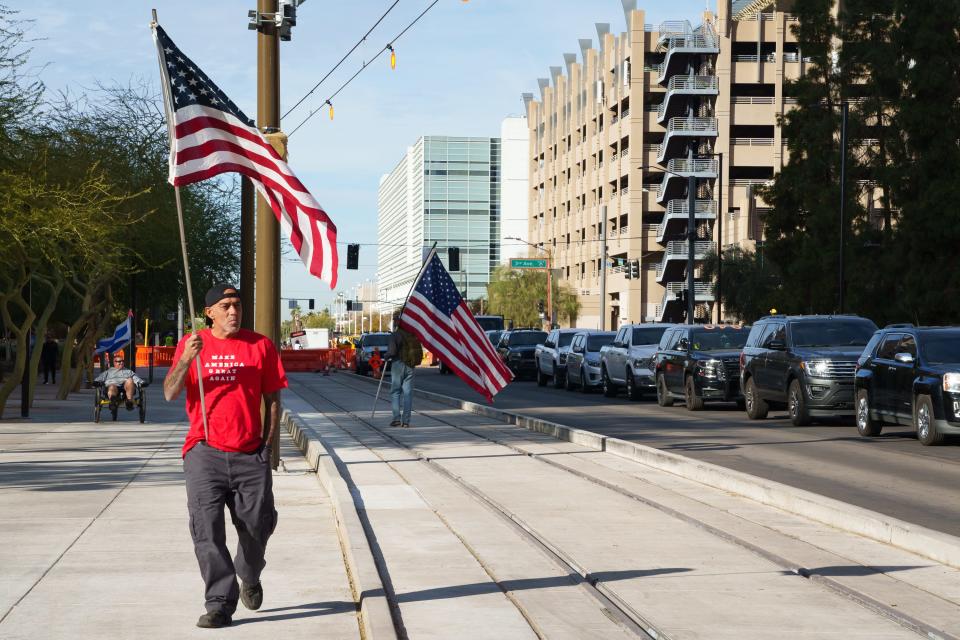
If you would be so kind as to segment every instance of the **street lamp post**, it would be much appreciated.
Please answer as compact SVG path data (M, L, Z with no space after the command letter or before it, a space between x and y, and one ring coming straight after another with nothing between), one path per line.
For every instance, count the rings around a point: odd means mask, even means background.
M845 268L844 261L845 235L845 203L846 169L847 126L849 107L849 103L845 101L842 104L841 129L841 140L840 151L841 155L840 172L839 243L839 280L838 303L839 313L844 314L844 272Z

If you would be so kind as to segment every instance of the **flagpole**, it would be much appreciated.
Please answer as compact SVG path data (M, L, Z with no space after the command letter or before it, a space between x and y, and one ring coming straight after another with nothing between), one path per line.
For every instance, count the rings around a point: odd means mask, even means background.
M416 285L419 281L422 275L425 266L432 258L436 251L437 242L435 241L432 246L430 252L427 257L422 263L419 271L413 282L406 298L401 308L400 314L401 318L406 305L406 304ZM374 417L382 386L383 378L386 371L386 366L384 366L384 370L381 374L380 380L371 412L371 418ZM398 329L395 325L394 330Z
M193 328L194 335L198 334L197 317L195 312L188 258L182 207L179 187L174 185L175 200L177 209L179 230L184 267L184 273L187 291L188 306ZM154 36L158 51L158 58L161 74L163 99L167 122L168 140L170 147L169 163L173 163L173 132L171 128L174 122L169 91L169 78L164 64L159 42L154 31ZM207 413L205 406L205 397L202 379L202 369L199 354L195 359L205 441L209 442ZM152 19L151 28L154 29L158 23L156 10L152 8Z

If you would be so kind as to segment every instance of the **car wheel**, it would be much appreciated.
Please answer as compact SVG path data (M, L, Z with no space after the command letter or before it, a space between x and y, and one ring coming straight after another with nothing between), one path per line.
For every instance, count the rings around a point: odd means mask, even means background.
M699 411L703 409L704 405L703 397L697 394L694 381L692 376L687 376L684 384L686 407L689 411Z
M601 379L602 389L604 396L609 397L614 397L616 394L616 390L611 381L608 374L606 369L604 367L601 372Z
M914 423L919 441L926 446L942 444L944 438L944 434L938 430L935 420L932 403L929 396L918 396L914 404Z
M811 421L804 394L799 379L794 379L790 385L788 393L788 410L792 424L795 426L804 426L809 425Z
M673 405L674 401L667 387L665 377L662 373L658 373L656 377L657 401L658 405L662 407L669 407Z
M542 387L546 385L546 376L542 373L538 363L536 374L536 381L537 385Z
M587 382L587 376L585 368L581 367L580 372L579 386L582 393L590 393L591 390Z
M858 389L856 396L856 422L858 431L861 436L868 437L874 437L880 434L882 427L881 422L872 418L871 416L868 391L865 389Z
M566 376L564 372L563 373L559 367L555 362L553 369L554 372L553 377L553 384L554 388L560 388L565 386L565 380Z
M767 402L759 397L753 378L748 378L745 385L744 394L744 407L749 418L754 420L763 419L767 417L769 409Z
M632 371L628 368L625 375L626 389L626 395L628 400L635 401L640 398L640 394L635 385Z

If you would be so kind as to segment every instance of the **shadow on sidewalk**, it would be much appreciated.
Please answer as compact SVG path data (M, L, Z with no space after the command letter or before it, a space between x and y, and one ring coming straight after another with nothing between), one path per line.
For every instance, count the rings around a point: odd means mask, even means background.
M343 613L356 613L359 609L355 602L345 601L329 601L261 610L259 614L267 613L288 612L275 615L263 615L253 614L255 617L234 619L234 626L250 623L287 620L320 616Z
M402 603L480 595L505 591L518 591L573 586L582 580L576 573L563 576L555 576L540 578L505 580L498 583L488 582L427 589L397 595L397 602ZM608 571L589 574L591 583L621 580L692 571L690 568L660 568L662 569Z

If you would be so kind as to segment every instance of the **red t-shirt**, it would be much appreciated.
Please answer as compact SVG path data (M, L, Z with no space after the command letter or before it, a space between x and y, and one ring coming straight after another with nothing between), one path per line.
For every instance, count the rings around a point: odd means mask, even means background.
M258 449L262 442L262 424L260 414L262 394L275 392L288 386L287 378L274 345L267 337L242 328L235 336L223 339L215 338L209 328L199 331L204 346L197 358L201 365L208 425L209 445L222 451L250 453ZM183 448L183 455L205 438L197 377L197 366L192 362L185 379L186 405L190 426ZM185 335L177 346L172 362L178 363L189 335Z

